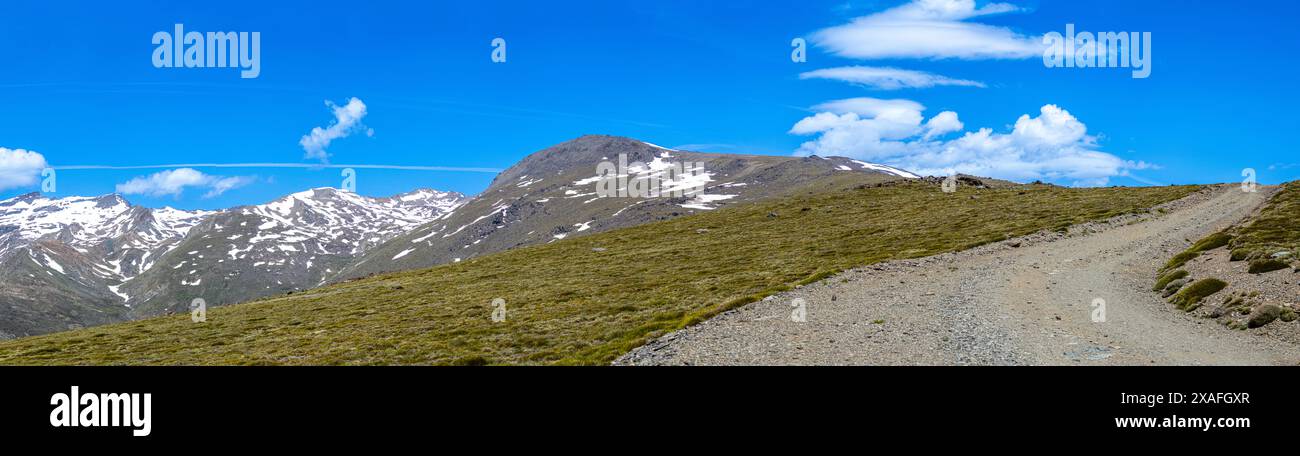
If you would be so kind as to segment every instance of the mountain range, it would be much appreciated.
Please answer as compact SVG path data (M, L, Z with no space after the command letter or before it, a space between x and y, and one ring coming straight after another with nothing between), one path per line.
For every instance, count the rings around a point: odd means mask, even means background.
M464 201L464 195L423 189L387 198L370 198L334 189L318 188L286 196L270 203L218 211L184 211L170 208L152 209L133 205L120 196L49 198L33 193L0 202L0 337L17 337L187 310L193 298L203 298L207 305L221 305L317 285L362 253L433 218L446 214Z
M225 305L385 272L430 267L530 245L542 244L786 195L840 173L863 173L876 183L920 177L900 169L839 157L801 157L719 154L675 150L628 138L588 135L532 153L497 176L486 190L474 197L424 188L386 198L373 198L330 188L317 188L285 196L269 203L208 212L134 206L119 195L53 198L31 193L0 202L0 340L185 311L196 297L209 306ZM637 165L619 172L626 177L672 177L672 163L690 163L698 168L678 183L688 184L692 191L649 198L597 196L598 164L621 160Z

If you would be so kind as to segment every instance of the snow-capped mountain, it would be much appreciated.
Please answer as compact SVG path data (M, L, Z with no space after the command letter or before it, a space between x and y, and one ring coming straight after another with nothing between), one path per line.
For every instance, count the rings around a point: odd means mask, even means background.
M34 334L149 315L187 307L192 299L200 296L210 305L219 305L316 285L368 249L451 211L465 199L461 194L423 189L387 198L370 198L325 187L289 195L270 203L209 212L133 206L120 196L50 198L31 193L0 202L0 315L0 338Z
M155 210L133 206L117 195L88 197L47 198L36 192L0 202L0 257L13 249L41 239L57 240L82 250L99 247L114 240L124 241L116 247L149 252L166 243L183 237L190 228L210 212L176 210L169 207Z
M345 279L380 272L412 269L452 263L520 246L557 242L564 239L652 222L747 202L784 196L808 185L831 185L841 177L861 177L878 182L916 178L915 174L896 168L840 157L795 157L705 153L676 150L629 138L588 135L535 152L497 176L489 188L454 211L371 250L336 278ZM598 164L617 161L620 154L626 157L628 168L617 174L631 179L674 173L674 166L698 168L662 188L660 198L598 197ZM695 189L672 195L671 189Z
M233 208L207 217L175 250L148 273L126 283L121 289L136 313L147 315L166 310L183 310L193 298L203 298L208 305L230 304L263 296L310 288L324 282L369 249L449 212L464 200L462 194L422 190L387 198L369 198L329 188L318 188L286 196L268 204Z

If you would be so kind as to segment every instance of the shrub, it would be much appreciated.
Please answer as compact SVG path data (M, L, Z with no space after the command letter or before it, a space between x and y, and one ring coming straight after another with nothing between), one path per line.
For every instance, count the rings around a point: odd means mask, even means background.
M1163 275L1158 278L1153 288L1153 291L1161 291L1170 283L1176 280L1184 278L1189 275L1188 271L1180 269Z
M1214 278L1207 278L1195 282L1189 285L1174 296L1171 301L1181 310L1190 311L1198 307L1201 300L1218 292L1227 287L1227 283L1221 280Z
M1242 248L1231 250L1230 261L1243 261L1248 259L1252 256L1254 252L1248 249Z
M1226 233L1220 232L1211 235L1195 243L1190 249L1192 251L1199 252L1203 252L1215 249L1227 245L1233 238L1232 236Z
M1191 260L1199 256L1201 253L1191 250L1187 250L1171 258L1161 270L1164 271L1176 269L1181 267Z
M1292 309L1286 308L1281 311L1280 319L1285 322L1289 322L1293 321L1297 319L1297 313Z
M1261 274L1287 268L1290 267L1288 263L1275 259L1262 259L1253 261L1249 265L1248 272L1254 274Z

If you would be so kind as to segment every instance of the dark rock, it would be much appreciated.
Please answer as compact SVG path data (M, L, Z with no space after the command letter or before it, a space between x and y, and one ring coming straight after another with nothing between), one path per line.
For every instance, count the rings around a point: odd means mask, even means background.
M1248 327L1253 328L1261 327L1268 324L1281 317L1283 309L1279 306L1274 304L1265 304L1258 307L1252 312L1248 318Z
M1225 309L1219 306L1214 306L1209 309L1206 314L1206 317L1211 318L1220 318L1226 313Z

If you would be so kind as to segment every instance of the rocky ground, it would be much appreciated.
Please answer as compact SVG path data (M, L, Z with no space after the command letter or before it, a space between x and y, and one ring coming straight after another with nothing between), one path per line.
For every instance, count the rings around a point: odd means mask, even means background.
M1248 273L1249 261L1230 261L1230 252L1226 247L1204 253L1182 267L1190 273L1184 280L1191 283L1203 278L1214 278L1227 282L1227 287L1204 300L1203 304L1194 310L1193 314L1222 324L1232 329L1245 330L1300 345L1300 324L1294 324L1300 305L1300 270L1290 267L1264 273Z
M614 364L631 365L955 365L1152 365L1295 364L1300 361L1300 347L1295 336L1299 322L1276 322L1259 329L1231 330L1197 314L1180 311L1151 289L1156 272L1168 258L1186 249L1192 242L1244 219L1266 199L1272 192L1244 193L1236 186L1220 186L1163 206L1151 214L1131 215L1071 228L1068 233L1041 233L957 253L864 267L725 313L703 323L666 335L619 358ZM806 314L805 322L791 317L800 302ZM1284 302L1286 293L1269 294Z

